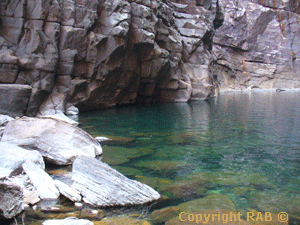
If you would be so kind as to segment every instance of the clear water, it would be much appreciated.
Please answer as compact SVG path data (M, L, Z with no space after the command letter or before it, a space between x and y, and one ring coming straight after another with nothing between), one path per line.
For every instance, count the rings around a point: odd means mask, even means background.
M212 193L217 193L228 196L236 207L237 211L245 212L251 210L263 212L269 211L273 213L284 212L289 213L292 223L298 223L300 216L300 92L269 92L235 93L227 93L209 101L201 102L162 104L132 106L116 108L95 112L81 114L79 120L81 127L93 136L109 136L118 141L102 143L105 161L128 177L147 183L168 198L157 205L151 210L182 203L197 198L202 198ZM124 141L119 137L127 137Z

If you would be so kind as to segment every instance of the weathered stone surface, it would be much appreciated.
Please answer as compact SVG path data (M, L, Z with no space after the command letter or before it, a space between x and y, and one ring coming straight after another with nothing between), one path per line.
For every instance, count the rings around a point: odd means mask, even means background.
M15 119L7 115L0 114L0 128L2 126L6 126L8 122L12 121L13 120Z
M37 150L42 154L46 161L59 165L64 165L71 164L78 155L84 155L93 157L102 154L102 149L99 143L88 134L81 129L59 120L47 118L35 118L23 117L10 122L7 126L2 138L2 141L13 143L26 148Z
M7 84L0 84L0 112L3 114L7 114L11 116L23 116L25 112L27 104L29 100L31 93L32 88L31 87L27 85Z
M224 22L221 27L217 29L213 40L214 42L213 51L215 56L215 60L211 68L214 75L219 83L219 90L224 91L236 89L257 88L275 89L278 88L299 88L300 80L296 73L299 69L297 58L299 54L299 45L295 46L293 43L299 41L299 27L300 16L291 12L295 12L295 8L291 9L290 6L300 4L295 1L290 5L287 2L277 1L270 2L266 1L251 1L241 0L235 3L225 0L221 0L224 7ZM294 30L298 25L298 31Z
M22 172L22 166L25 162L30 161L34 163L39 167L44 170L45 166L43 159L41 155L38 151L32 151L26 150L14 144L4 142L0 142L0 152L1 156L0 161L0 168L1 172L0 173L0 177L8 177L14 175L16 175ZM5 172L4 174L2 169L5 169L6 173Z
M74 189L78 190L83 197L83 201L95 206L104 206L131 205L142 204L160 199L160 196L156 191L148 186L137 181L131 180L127 178L106 164L96 159L84 156L78 156L73 164L73 175L72 179L74 182L72 186Z
M9 181L2 181L1 179L0 184L0 218L3 217L7 219L13 218L14 217L24 210L23 197L23 193L21 187Z
M43 225L93 225L93 222L92 222L88 220L73 218L65 218L67 219L59 220L58 219L52 220L46 220L44 223L43 221Z
M222 0L205 1L201 0L162 1L96 0L91 1L75 0L5 0L0 3L1 10L0 15L0 83L13 84L28 84L33 88L26 110L26 116L36 116L51 92L55 92L54 86L58 87L58 92L63 95L62 114L67 103L75 106L81 111L95 110L123 104L159 102L187 102L193 100L206 100L219 91L253 88L300 88L300 79L296 72L300 69L300 32L299 25L300 4L298 0L281 1L257 0L240 0L236 1Z
M61 194L67 198L74 202L79 202L81 201L81 197L79 193L70 187L66 184L65 184L62 182L58 180L55 180L55 184Z
M54 183L53 179L42 169L33 163L29 161L28 161L24 164L23 165L23 169L26 174L29 178L31 182L36 189L40 198L43 199L47 200L52 199L57 199L59 196L59 192Z

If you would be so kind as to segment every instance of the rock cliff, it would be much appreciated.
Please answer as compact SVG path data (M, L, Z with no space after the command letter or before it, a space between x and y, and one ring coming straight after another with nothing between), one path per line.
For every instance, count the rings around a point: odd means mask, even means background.
M224 24L217 30L213 39L213 47L214 61L211 67L218 84L217 86L221 91L234 89L238 90L247 88L251 89L254 88L281 89L289 88L291 89L300 87L300 78L299 74L300 64L300 6L299 1L283 1L279 0L269 1L268 0L236 1L222 0L222 6L224 10Z
M152 0L2 0L0 4L0 84L19 84L9 86L13 90L7 90L7 85L0 86L1 99L8 99L11 93L18 97L18 92L26 90L26 95L20 93L21 98L10 104L15 106L19 100L25 103L22 113L31 116L36 116L40 109L49 109L49 104L53 114L67 110L74 105L82 111L98 109L123 104L175 101L184 102L191 100L203 100L212 96L219 90L238 89L259 87L266 88L296 88L300 86L299 77L296 72L300 69L300 31L299 0L252 1L242 0L194 0L169 1ZM0 111L5 113L7 106ZM23 96L29 96L26 102Z

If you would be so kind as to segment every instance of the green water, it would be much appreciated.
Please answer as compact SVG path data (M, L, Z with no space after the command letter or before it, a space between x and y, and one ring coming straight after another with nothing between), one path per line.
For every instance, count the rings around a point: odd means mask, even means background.
M300 216L300 109L299 101L300 92L270 92L238 93L229 93L205 102L142 105L116 108L95 112L81 114L79 118L80 127L94 136L109 136L115 141L102 143L104 155L103 160L130 178L138 180L151 186L164 196L164 200L153 206L151 210L155 210L170 206L175 206L193 199L203 198L215 193L219 196L227 195L234 204L237 211L244 212L251 210L276 213L281 212L289 213L291 223L297 223ZM207 204L208 210L212 207Z

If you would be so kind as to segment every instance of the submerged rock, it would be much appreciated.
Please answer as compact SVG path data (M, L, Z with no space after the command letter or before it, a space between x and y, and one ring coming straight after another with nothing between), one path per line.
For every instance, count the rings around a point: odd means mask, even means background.
M133 218L126 216L116 216L114 217L109 217L105 218L100 221L94 221L94 225L129 225L150 225L150 223L148 221L135 218Z
M102 161L107 163L110 165L119 165L127 162L132 158L136 158L141 156L146 155L153 153L153 151L149 149L145 148L129 148L113 146L106 146L103 150L103 156Z
M245 187L251 186L258 187L256 188L266 189L273 188L274 184L261 174L248 173L244 172L221 171L219 172L206 172L194 173L188 174L185 178L188 180L201 180L205 186L209 188L216 187L224 186L228 187L247 186Z
M165 188L165 187L170 185L174 183L173 181L168 178L153 177L149 177L137 175L134 177L139 181L146 184L155 189L158 190Z
M173 207L168 207L158 210L153 211L149 216L149 217L154 224L161 224L176 217L180 214L180 208L176 206L171 206Z
M235 205L230 199L227 195L215 194L211 194L207 196L206 197L197 199L183 203L179 205L178 206L182 212L190 212L199 213L199 210L212 209L212 210L217 209L221 210L221 209L233 211L237 211Z
M4 218L9 219L14 217L24 210L23 195L22 188L19 186L15 184L10 181L4 180L6 181L0 181L0 218Z
M142 167L153 170L160 173L172 173L177 171L181 169L186 169L184 168L192 167L192 165L188 163L181 161L175 161L157 160L154 160L150 161L145 161L139 162L136 164L135 165L139 167Z
M105 215L105 212L103 210L91 209L82 209L80 213L79 218L84 219L94 220L98 220L102 219Z
M106 164L94 158L85 156L78 156L73 164L73 175L72 179L74 182L72 186L74 189L78 190L83 197L83 201L95 206L113 206L122 205L120 206L142 204L160 199L160 195L153 189L148 186L137 181L131 180L121 174Z
M207 191L202 182L203 181L193 180L191 181L186 181L176 182L172 184L166 186L159 189L159 192L169 197L174 198L181 198L190 199L192 198L204 196Z
M79 128L58 120L47 118L37 118L23 117L10 122L9 122L3 135L2 141L13 143L28 149L38 150L46 160L48 162L59 165L66 165L71 164L78 155L84 155L93 157L102 154L102 149L99 143L83 130Z

